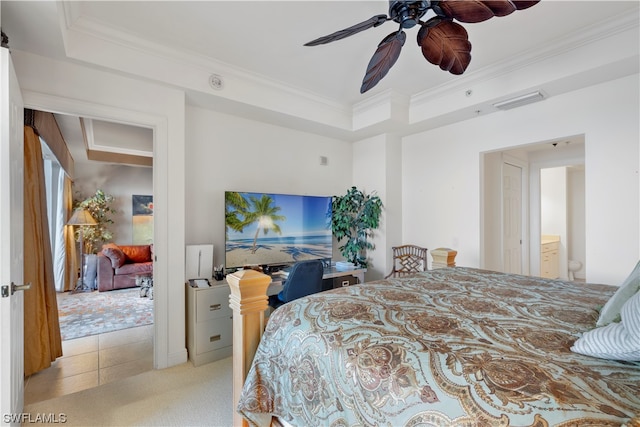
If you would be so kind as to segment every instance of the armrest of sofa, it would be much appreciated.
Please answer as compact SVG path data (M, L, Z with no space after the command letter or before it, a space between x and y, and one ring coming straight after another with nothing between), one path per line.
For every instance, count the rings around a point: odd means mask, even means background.
M113 279L114 275L114 270L110 259L99 252L97 259L97 285L99 291L108 291L114 289Z

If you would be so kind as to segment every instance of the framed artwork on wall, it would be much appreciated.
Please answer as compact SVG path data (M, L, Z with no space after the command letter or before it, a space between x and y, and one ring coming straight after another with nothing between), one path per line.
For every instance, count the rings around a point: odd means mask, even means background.
M153 195L132 195L132 244L138 245L141 244L149 244L153 243Z

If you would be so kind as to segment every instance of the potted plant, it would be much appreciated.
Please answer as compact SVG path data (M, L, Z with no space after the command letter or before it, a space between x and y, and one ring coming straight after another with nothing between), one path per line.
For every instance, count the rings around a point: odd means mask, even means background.
M353 186L342 196L333 196L332 205L332 233L339 242L346 238L346 243L338 247L343 257L354 265L366 268L367 264L366 250L376 247L368 240L379 226L379 221L383 205L380 198L376 195L368 195Z
M85 198L79 193L73 203L74 209L80 208L84 208L88 210L97 223L97 225L76 227L76 239L78 238L79 230L82 227L85 251L89 254L96 254L99 250L100 244L108 242L113 239L113 234L107 227L115 222L109 217L117 212L112 206L115 199L112 195L107 194L103 191L99 189L92 196Z

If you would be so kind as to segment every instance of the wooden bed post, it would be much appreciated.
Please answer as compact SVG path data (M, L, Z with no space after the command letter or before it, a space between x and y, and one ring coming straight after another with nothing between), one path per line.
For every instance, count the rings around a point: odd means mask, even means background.
M432 265L432 269L435 269L449 267L455 267L455 258L458 252L449 248L438 248L431 251L431 255L433 260Z
M268 306L267 290L272 278L262 273L252 270L242 270L225 276L231 292L229 299L233 314L233 426L248 426L247 422L236 410L244 382L248 373L264 329L264 313Z

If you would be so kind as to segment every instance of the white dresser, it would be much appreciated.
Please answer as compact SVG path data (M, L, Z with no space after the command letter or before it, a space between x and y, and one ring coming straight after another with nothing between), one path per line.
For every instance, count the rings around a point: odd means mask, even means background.
M559 253L560 237L555 235L543 235L541 239L541 253L540 276L544 278L549 278L554 279L559 277Z
M206 288L197 288L186 284L187 321L187 346L189 359L197 366L231 356L232 352L232 335L233 331L232 320L232 311L229 306L230 289L225 280L224 282L214 282L213 286Z

